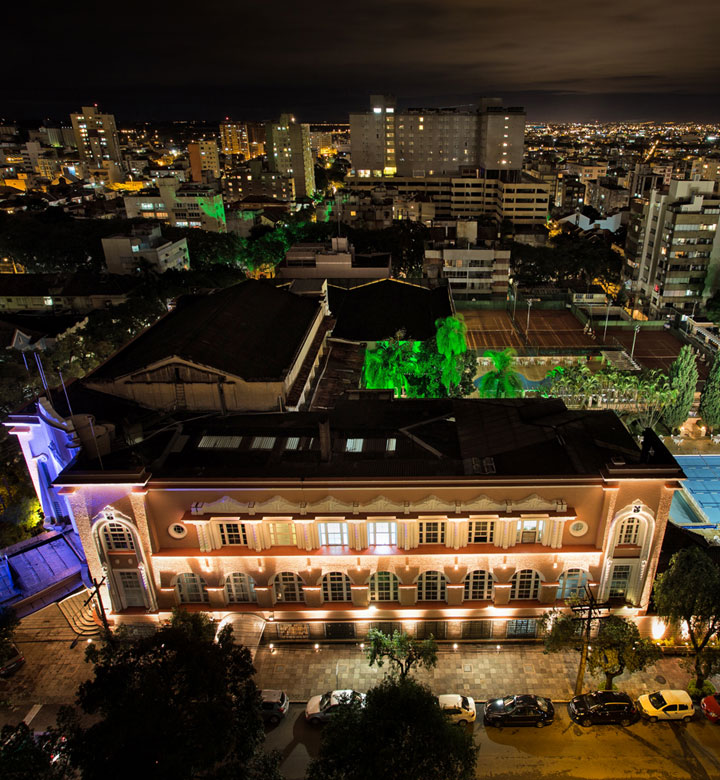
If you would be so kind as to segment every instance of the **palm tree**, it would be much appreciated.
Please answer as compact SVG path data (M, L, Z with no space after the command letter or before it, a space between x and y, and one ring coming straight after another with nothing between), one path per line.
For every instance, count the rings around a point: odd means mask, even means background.
M384 342L379 342L375 350L366 350L363 371L363 376L366 389L393 389L398 397L407 394L408 383L407 376L412 373L414 356L412 343L403 340L404 332L397 332L396 337Z
M495 369L484 374L480 379L478 386L480 396L486 398L513 398L521 396L523 392L522 385L518 374L513 367L515 351L511 347L500 351L487 350L483 353L483 357L490 358Z
M441 381L448 393L460 383L462 376L462 367L457 358L467 351L466 333L468 328L461 316L450 316L436 320L436 341L438 353L441 357Z

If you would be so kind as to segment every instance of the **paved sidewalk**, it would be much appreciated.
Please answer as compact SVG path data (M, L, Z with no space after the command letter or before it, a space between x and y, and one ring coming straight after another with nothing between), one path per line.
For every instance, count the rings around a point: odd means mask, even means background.
M432 672L420 671L414 676L437 693L467 693L480 701L510 693L534 692L562 701L572 697L578 668L579 655L576 651L544 655L541 647L501 645L498 651L494 645L463 645L456 651L441 646L438 665ZM364 692L378 682L389 668L387 664L381 669L370 668L359 646L339 645L323 645L317 652L311 647L276 647L272 654L266 645L259 648L255 657L256 681L259 687L286 690L291 700L305 701L312 695L336 688L351 688ZM644 672L615 678L617 687L633 696L661 688L685 688L690 675L681 668L677 658L664 658ZM584 690L597 688L601 680L586 674Z

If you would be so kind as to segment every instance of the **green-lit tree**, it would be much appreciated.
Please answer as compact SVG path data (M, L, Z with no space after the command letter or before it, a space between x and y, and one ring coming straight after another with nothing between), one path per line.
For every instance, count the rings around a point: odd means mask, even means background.
M369 629L367 640L369 646L366 650L366 655L370 666L377 665L380 669L387 660L391 667L391 674L397 674L401 678L405 678L412 671L418 668L433 669L437 664L438 645L433 637L425 640L418 640L411 637L405 632L395 630L391 636L377 629Z
M514 369L514 351L511 347L500 351L486 350L482 356L491 359L493 366L493 370L487 372L481 376L478 385L478 390L481 397L486 398L515 398L522 395L522 386L519 376Z
M365 385L368 389L393 389L398 397L407 394L408 382L408 376L414 371L415 357L418 347L412 342L405 340L403 331L399 331L394 338L378 343L374 350L366 350L363 371L363 377Z
M215 638L215 625L205 614L175 610L170 625L150 636L131 641L122 636L113 636L101 645L90 645L86 655L94 664L93 677L79 687L77 700L85 716L81 719L74 711L64 711L58 721L67 737L71 763L81 771L83 780L112 780L126 777L128 770L128 749L132 749L132 772L138 777L179 780L201 777L256 777L250 773L257 764L263 736L258 691L252 679L254 671L248 649L234 644L231 626L225 626ZM277 778L259 761L263 778Z
M710 432L713 432L720 423L720 356L716 355L714 359L700 399L699 414L707 426Z
M720 628L720 568L700 547L692 546L681 550L672 557L668 569L657 577L654 586L654 599L658 615L666 619L674 630L686 632L689 643L691 668L694 674L693 686L698 692L702 692L708 676L717 664L718 650L713 640Z
M440 368L441 372L440 379L449 395L459 385L462 377L462 365L458 358L467 351L466 335L467 327L462 316L449 316L435 321L437 351L441 358Z
M357 703L344 705L325 727L318 757L311 764L307 774L308 780L470 780L474 777L478 749L470 731L453 725L444 715L434 694L426 687L409 678L386 677L381 683L367 692L365 707Z
M677 393L665 406L663 413L663 418L668 427L676 431L687 419L691 409L698 380L698 372L695 358L692 349L689 345L684 345L670 368L670 387Z
M621 617L612 615L600 621L597 635L592 641L591 649L588 655L587 666L590 672L595 675L604 675L604 690L612 690L614 678L626 672L631 673L641 671L658 660L661 654L659 648L652 641L641 638L636 624Z

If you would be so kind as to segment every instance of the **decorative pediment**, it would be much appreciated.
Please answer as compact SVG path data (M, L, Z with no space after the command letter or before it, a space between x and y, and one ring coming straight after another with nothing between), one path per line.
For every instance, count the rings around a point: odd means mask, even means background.
M507 500L507 512L522 511L565 511L567 507L566 502L561 499L548 500L541 497L537 494L533 494L522 499L516 500Z
M135 524L133 519L116 509L111 505L107 505L92 518L92 526L98 522L114 521L128 523L133 525Z

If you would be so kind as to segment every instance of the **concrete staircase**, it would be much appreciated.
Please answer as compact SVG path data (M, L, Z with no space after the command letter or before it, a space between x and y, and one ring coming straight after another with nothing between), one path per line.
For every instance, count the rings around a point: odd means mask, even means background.
M100 635L102 630L101 625L97 617L94 600L84 604L90 597L91 592L86 588L84 589L58 602L58 607L66 619L71 629L80 637L92 637Z
M609 365L620 371L638 371L642 369L634 359L631 359L627 352L623 350L603 350L602 355Z

